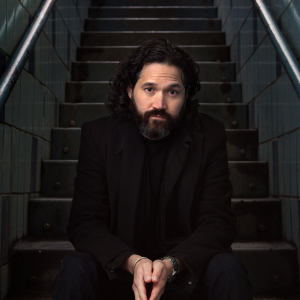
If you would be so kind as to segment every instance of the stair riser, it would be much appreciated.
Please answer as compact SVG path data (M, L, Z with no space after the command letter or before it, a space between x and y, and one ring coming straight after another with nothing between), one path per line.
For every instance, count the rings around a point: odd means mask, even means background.
M266 241L279 240L282 238L281 231L281 206L280 201L263 199L261 200L241 200L237 201L233 200L231 205L233 210L237 217L237 241Z
M237 105L233 104L221 106L222 105L199 104L201 105L197 108L199 112L207 114L216 118L223 122L225 126L225 128L230 129L247 129L248 127L248 106L246 105Z
M186 1L178 0L172 0L170 3L170 0L158 0L160 1L152 0L142 0L144 1L136 0L127 0L126 2L126 6L171 6L169 5L176 6L192 6L190 5L199 6L213 6L213 0L184 0ZM124 1L120 0L92 0L91 3L92 6L120 6L124 5Z
M217 9L212 7L196 8L172 8L166 7L146 8L130 8L122 6L123 7L105 8L89 8L89 18L217 18Z
M60 104L59 125L61 127L81 127L84 122L90 121L98 118L102 116L108 115L105 105L99 104ZM225 124L225 128L232 129L244 129L248 128L247 116L248 116L248 105L233 105L235 104L220 106L222 105L218 105L204 104L199 106L198 111L212 116L220 120Z
M237 241L247 240L258 241L280 239L281 237L281 230L280 226L281 222L281 218L280 201L232 201L232 207L234 212L237 216ZM57 200L37 198L29 200L29 236L41 238L57 238L66 237L66 228L70 212L72 199L63 199Z
M137 30L142 31L149 31L154 30L175 31L179 29L183 31L221 31L221 24L220 20L216 19L201 19L197 20L193 19L187 19L171 20L161 19L151 20L134 18L132 19L117 20L111 19L112 20L98 19L87 19L85 22L85 31L133 31Z
M118 65L118 62L112 63L108 63L96 62L92 63L84 62L74 62L72 65L72 81L109 81L116 73ZM213 82L230 81L235 81L235 65L232 63L198 63L199 69L200 67L201 80L206 82L208 81Z
M155 32L136 32L132 33L120 32L111 32L107 33L99 32L83 32L81 36L81 46L131 46L138 45L140 41L146 39L144 38L151 39L165 38L176 44L181 45L225 45L225 34L222 32Z
M245 161L249 160L255 161L257 158L257 132L247 131L240 132L238 131L228 131L227 134L227 143L228 159L232 161ZM62 130L52 129L52 139L51 154L51 158L57 160L61 159L66 160L77 160L78 156L80 137L81 129L66 129Z
M257 154L258 146L258 135L257 131L237 131L227 131L227 139L228 161L256 161L258 157L258 152Z
M30 237L49 238L66 238L66 228L68 221L71 207L72 199L42 199L36 198L34 199L30 199L29 203L28 212L28 234Z
M129 55L135 47L122 47L118 48L108 47L105 48L101 47L79 47L77 50L77 61L118 61L125 56ZM212 61L214 62L219 60L223 62L230 60L230 51L229 47L222 46L220 47L216 47L204 46L200 47L194 46L196 47L181 47L184 49L191 55L194 60L199 61L205 61L209 62Z
M60 263L65 256L70 253L75 251L64 250L66 251L39 251L30 251L14 254L12 268L13 279L12 282L13 285L12 290L15 292L20 292L22 291L38 293L38 292L53 291L54 289L54 282L55 278L59 271Z
M234 188L234 198L247 198L266 197L269 195L269 191L268 187L269 183L268 178L268 164L261 162L250 162L246 163L238 162L229 162L230 178Z
M241 258L248 271L254 294L285 295L290 295L296 292L298 287L297 277L296 250L283 251L281 250L265 251L252 251L234 250L234 253ZM53 290L53 286L54 280L58 272L62 258L70 252L69 250L66 251L60 250L54 252L44 251L40 252L36 250L15 254L13 268L13 288L15 291L20 290L35 292ZM280 281L277 283L272 282L274 274L280 277ZM30 283L30 279L36 278L36 283Z
M258 197L265 197L268 193L268 178L267 163L237 163L229 162L229 167L231 174L231 179L234 189L233 197L237 198L242 197L249 197L253 198ZM74 188L73 184L76 173L76 161L48 161L42 161L42 197L72 197L73 195ZM254 183L254 188L248 187ZM55 185L59 182L59 186Z
M242 250L244 251L233 251L237 256L241 258L248 272L250 281L252 284L252 290L254 295L260 294L281 296L288 295L295 295L298 291L298 275L297 256L296 251L275 250L264 251L260 250L252 251ZM274 276L279 276L279 282L273 282Z
M105 100L110 89L108 82L67 82L66 89L66 103L103 103ZM205 83L201 82L201 90L194 97L202 103L227 103L228 98L233 103L241 103L241 85L238 83Z

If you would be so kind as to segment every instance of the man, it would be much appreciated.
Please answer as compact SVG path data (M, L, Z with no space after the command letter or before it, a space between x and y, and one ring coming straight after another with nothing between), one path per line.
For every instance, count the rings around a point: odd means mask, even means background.
M63 260L56 284L54 299L131 299L139 300L183 299L252 299L251 290L246 271L239 260L231 252L231 245L235 237L235 217L231 210L232 187L229 178L226 144L226 134L223 124L210 116L197 113L197 103L191 99L200 88L198 66L186 52L164 39L145 42L120 62L118 72L112 81L107 106L112 115L85 123L82 127L81 140L72 208L67 233L77 252L68 256Z

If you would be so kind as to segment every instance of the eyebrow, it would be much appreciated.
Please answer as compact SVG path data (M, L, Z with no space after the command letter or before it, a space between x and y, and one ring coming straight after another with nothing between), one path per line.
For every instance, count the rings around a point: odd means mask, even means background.
M141 85L142 88L148 86L157 86L157 84L152 82L146 82ZM171 84L167 87L170 88L181 88L181 84L180 86L178 83L175 83Z

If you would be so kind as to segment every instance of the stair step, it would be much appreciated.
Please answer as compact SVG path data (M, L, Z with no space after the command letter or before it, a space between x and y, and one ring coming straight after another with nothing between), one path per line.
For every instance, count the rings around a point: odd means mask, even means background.
M67 82L66 87L66 103L95 103L104 102L110 89L108 81L104 81L100 82ZM233 103L240 103L242 98L241 93L241 84L234 82L217 82L219 83L201 82L201 90L194 97L203 103L225 103L229 100Z
M155 30L163 30L167 31L178 30L178 28L185 31L221 31L221 23L220 19L211 19L203 18L205 19L195 18L157 18L110 18L88 19L85 20L85 31L118 31L122 30L127 31L137 30L136 29L148 31Z
M228 161L256 161L258 158L258 134L257 130L241 129L238 130L234 129L227 129L227 141Z
M112 32L82 32L81 37L81 46L129 46L138 45L140 41L146 39L144 38L151 39L166 38L176 44L185 45L191 44L194 45L225 45L225 32L210 32L196 31L192 32L188 31L133 31L128 32L124 31L116 32L110 31Z
M253 287L253 293L259 295L265 294L272 295L293 295L297 293L298 286L297 253L296 248L284 242L279 242L275 243L234 243L232 248L235 254L240 257L248 270L251 283ZM39 292L51 291L53 288L53 282L58 271L61 259L66 255L74 250L72 245L66 241L46 241L48 240L38 241L22 240L16 244L14 248L13 275L14 291L23 290ZM280 278L278 282L274 282L276 278Z
M250 281L252 285L253 294L256 295L260 294L281 296L288 295L294 295L299 292L297 257L297 251L295 247L285 242L277 241L279 242L272 242L238 243L234 243L232 248L234 253L239 257L240 257L248 271Z
M81 127L84 122L90 121L98 118L102 116L108 115L106 107L103 103L60 103L59 123L59 127ZM248 128L248 104L200 104L198 111L212 116L220 120L225 124L225 128L232 129L244 129Z
M72 198L30 198L28 205L28 235L32 237L45 238L66 238L66 227L68 223L72 200Z
M213 6L213 0L184 0L186 1L178 0L158 0L160 1L154 0L142 0L144 1L136 0L127 0L126 2L126 6L170 6L170 1L173 7L174 6ZM91 3L92 6L119 6L124 5L124 0L92 0Z
M119 62L73 62L72 66L71 81L105 81L109 80L116 74ZM227 81L231 82L235 81L235 64L230 62L219 63L215 62L197 62L200 69L201 80L206 81L214 82Z
M232 207L234 212L237 216L237 241L252 241L275 240L279 240L281 237L281 205L279 199L267 198L260 199L232 199ZM29 198L29 205L28 209L29 213L28 232L29 236L39 238L66 238L66 228L68 221L72 202L72 198L43 198Z
M10 294L8 298L5 299L8 300L52 300L52 295L54 294L51 292L47 292L49 293L37 293L39 294L30 293ZM280 298L276 297L264 297L262 296L254 297L253 300L299 300L300 298L300 296L298 295L296 296L286 297Z
M174 6L159 6L155 7L151 6L118 6L114 7L108 6L110 7L89 7L89 18L217 18L217 7L190 6L180 6L182 7Z
M225 126L225 128L230 129L244 129L248 128L248 104L218 104L212 103L208 104L204 103L200 103L198 110L199 112L207 114L216 118L223 122Z
M243 162L229 162L229 167L231 175L231 179L234 188L233 197L238 198L242 198L244 197L249 198L268 197L268 170L267 163L263 162ZM76 173L77 160L42 160L42 174L41 179L42 183L41 190L41 195L44 197L72 197L74 188L73 184Z
M10 293L9 296L4 300L52 300L53 296L53 292L51 291L47 292L33 293L27 292L22 292L18 293L14 292Z
M99 47L77 47L77 61L119 61L123 57L128 55L137 47L131 46L103 46ZM199 61L230 61L230 48L227 46L202 46L194 45L192 46L182 46L181 48L185 49L193 58L194 60Z
M281 231L281 201L277 198L262 198L242 199L238 199L234 198L231 202L232 208L237 217L237 241L266 241L279 240L282 238Z
M253 161L257 160L258 135L256 130L233 130L227 129L227 143L228 159L232 161ZM78 160L78 155L79 148L81 129L79 128L52 128L51 159L57 160L61 159L66 160Z

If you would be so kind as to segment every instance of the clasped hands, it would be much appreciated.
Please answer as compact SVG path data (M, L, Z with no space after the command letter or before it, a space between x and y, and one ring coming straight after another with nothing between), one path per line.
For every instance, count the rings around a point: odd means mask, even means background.
M167 279L172 274L173 266L171 262L167 259L163 260L159 260L152 261L146 258L142 258L144 259L139 260L134 267L134 276L132 288L135 296L135 300L159 300L163 293L166 285ZM131 272L132 274L132 266L135 261L142 256L136 255L132 255L127 259L123 262L123 268Z

